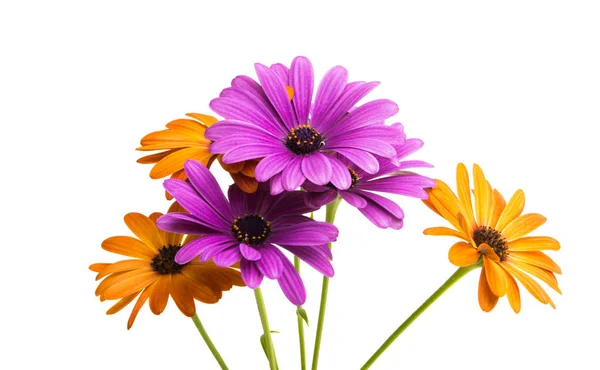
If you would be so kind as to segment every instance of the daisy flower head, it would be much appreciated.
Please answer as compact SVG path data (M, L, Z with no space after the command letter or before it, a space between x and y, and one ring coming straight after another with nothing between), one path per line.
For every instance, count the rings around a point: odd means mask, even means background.
M209 151L211 141L205 138L205 130L219 120L214 117L197 113L187 113L188 118L176 119L166 124L167 129L150 133L142 138L141 145L137 150L142 151L161 151L139 158L136 162L144 164L154 164L150 172L150 176L153 180L168 177L186 180L183 164L186 160L193 159L209 167L217 157ZM252 192L256 191L258 184L254 176L254 170L258 162L255 160L224 164L219 157L222 167L228 172L241 189L247 192ZM167 199L173 199L167 192Z
M349 204L359 210L367 219L379 228L390 228L398 230L403 227L404 212L396 203L376 193L386 193L402 195L422 199L427 199L428 195L424 188L435 186L435 181L426 177L406 170L411 168L432 166L426 162L415 160L402 160L422 147L424 142L419 139L406 139L403 130L403 126L399 123L392 125L401 135L403 139L401 144L395 145L397 155L394 161L378 157L379 169L375 174L368 173L345 158L340 157L339 160L346 166L351 178L351 184L345 189L345 183L342 189L331 183L324 186L314 184L308 181L301 186L309 193L309 202L318 207L329 203L335 199L338 195Z
M197 161L187 161L184 166L189 181L165 180L164 187L189 213L169 213L158 220L158 226L166 231L201 235L177 252L175 260L183 265L199 257L201 262L212 260L216 266L228 267L240 261L241 276L248 287L253 289L259 287L264 277L277 280L286 297L295 305L302 305L306 298L303 282L292 264L279 248L289 251L326 276L331 277L334 273L330 260L332 256L327 244L337 239L338 229L329 223L315 221L303 215L319 208L307 205L305 192L296 191L273 195L265 188L259 187L256 193L245 193L235 184L229 188L227 200L212 174Z
M119 300L106 313L115 314L137 298L126 327L131 328L140 309L148 301L152 312L157 315L162 314L170 296L181 312L190 318L196 312L194 299L204 303L217 303L222 296L222 292L231 289L233 285L244 286L240 273L237 269L217 266L211 262L190 261L184 264L177 264L174 259L177 252L196 237L161 231L156 226L156 220L163 214L155 212L148 217L138 213L128 213L124 219L128 227L137 237L123 236L114 236L103 241L102 248L108 251L129 257L128 259L113 263L95 263L90 266L91 270L98 273L96 280L104 279L99 283L95 293L102 300ZM171 210L181 210L175 202Z
M227 163L262 158L254 173L259 182L271 181L271 194L295 190L306 180L318 185L332 184L341 189L349 188L352 179L345 165L339 158L343 157L367 173L374 174L379 171L379 163L376 157L393 158L396 154L393 145L401 142L401 138L393 128L378 123L396 114L399 109L395 103L386 99L373 100L355 108L357 103L377 86L379 82L348 82L348 71L340 66L332 67L320 82L313 101L314 76L311 62L307 58L299 56L293 60L290 68L278 63L270 67L260 64L255 65L258 82L247 76L239 76L233 79L230 87L223 90L219 96L210 103L211 108L226 119L211 126L206 132L206 137L214 141L210 148L211 152L224 154L223 161Z
M456 182L458 197L442 180L437 180L437 186L427 190L430 198L424 201L427 206L451 223L454 228L440 227L428 228L423 232L427 235L455 236L462 240L454 244L449 251L449 259L454 265L462 267L481 262L482 266L479 283L478 296L480 307L487 313L494 308L500 297L507 296L510 305L517 314L520 310L521 304L520 292L517 281L538 300L555 308L554 304L550 297L532 276L545 283L557 292L561 294L555 274L561 274L561 268L542 250L560 250L559 241L547 236L525 236L546 222L546 217L536 213L522 214L525 202L523 190L517 190L507 203L501 194L489 184L479 166L475 164L473 168L474 186L471 192L468 171L462 163L457 166ZM471 193L475 196L473 203Z

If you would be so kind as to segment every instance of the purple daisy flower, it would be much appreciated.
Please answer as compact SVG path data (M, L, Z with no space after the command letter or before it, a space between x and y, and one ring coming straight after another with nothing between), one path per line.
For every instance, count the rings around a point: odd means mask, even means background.
M302 185L309 193L309 204L316 207L331 203L338 195L345 201L356 208L375 225L381 228L392 228L398 230L403 226L404 213L396 203L384 197L372 192L382 192L403 195L427 200L428 196L423 188L435 186L434 180L418 174L404 171L409 168L424 167L433 167L429 163L416 160L399 161L405 157L415 152L423 146L423 142L418 139L406 139L401 123L392 125L404 139L403 143L395 146L398 163L385 159L379 159L379 171L373 175L368 173L342 158L352 179L352 185L347 189L339 189L333 184L322 186L307 182Z
M334 67L327 72L320 83L313 104L313 67L306 57L295 57L289 69L280 63L270 67L260 64L254 65L260 84L246 76L238 76L232 82L231 87L223 90L220 96L210 103L211 109L227 119L211 126L205 133L205 137L214 141L210 148L211 152L223 154L223 162L230 163L251 159L262 158L255 171L256 179L261 182L271 180L271 193L275 194L296 189L306 180L318 185L334 184L338 189L348 189L353 181L340 157L345 159L367 173L374 174L379 172L379 163L376 157L394 158L396 154L393 145L402 142L395 129L378 123L398 113L398 106L388 99L375 100L356 107L357 103L377 86L378 82L348 82L348 71L340 66Z
M157 224L161 229L171 232L199 235L198 239L190 242L180 249L175 258L176 262L184 264L199 256L202 263L211 259L217 266L230 266L239 261L242 278L249 288L258 288L264 276L277 280L286 297L295 305L302 305L306 298L304 285L294 266L276 245L289 251L326 276L332 277L334 273L330 261L332 257L327 243L334 241L338 234L337 228L331 224L316 221L302 215L319 208L307 204L307 194L301 191L289 192L274 196L263 188L252 194L245 193L236 185L230 186L227 200L214 177L206 167L195 161L190 160L183 165L188 181L169 179L164 182L164 187L189 213L169 213L157 219Z

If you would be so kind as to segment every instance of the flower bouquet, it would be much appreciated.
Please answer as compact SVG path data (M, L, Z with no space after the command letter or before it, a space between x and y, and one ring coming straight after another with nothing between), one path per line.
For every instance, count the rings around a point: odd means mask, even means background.
M555 276L562 271L543 251L560 249L559 241L547 236L527 236L545 222L543 215L524 213L524 191L518 190L508 200L490 184L479 166L474 164L471 174L461 162L456 167L456 191L444 182L413 171L433 167L429 162L407 158L424 146L422 140L406 137L403 124L388 122L399 110L392 100L381 99L360 103L379 83L348 80L348 71L339 65L328 70L315 89L313 67L306 57L296 57L289 66L255 64L258 81L248 76L238 76L209 105L220 118L194 113L167 123L166 129L143 136L139 150L153 153L139 158L138 163L153 164L149 177L156 179L171 177L164 181L165 197L171 202L166 213L128 213L123 220L135 236L116 236L105 239L101 248L130 258L112 263L95 263L89 267L100 281L95 293L102 300L117 300L106 314L114 314L135 301L127 325L129 330L146 301L154 314L161 315L170 297L184 315L191 317L222 370L228 367L197 316L195 303L217 304L223 293L235 286L253 289L263 332L260 338L266 357L266 364L251 364L252 369L268 364L271 370L279 369L261 288L264 278L277 281L284 295L296 309L300 347L299 362L302 370L309 364L305 351L306 312L303 308L307 295L299 270L304 263L324 276L311 367L317 370L326 309L329 279L334 277L333 250L339 231L333 222L340 203L347 203L378 228L402 229L405 214L395 200L400 196L418 198L449 225L424 229L424 234L458 238L449 250L448 257L458 270L407 318L361 366L367 370L407 327L455 282L472 270L480 269L478 298L481 309L490 312L504 295L516 314L521 310L520 285L541 303L555 305L538 281L561 293ZM210 170L216 160L231 176L232 182L225 195ZM325 207L325 221L316 220L313 213Z

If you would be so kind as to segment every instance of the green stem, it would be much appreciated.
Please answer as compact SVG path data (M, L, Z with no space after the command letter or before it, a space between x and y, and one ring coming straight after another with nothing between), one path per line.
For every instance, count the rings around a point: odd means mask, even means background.
M270 370L277 370L278 367L275 352L268 321L267 314L261 290L260 288L255 288L254 291L258 309L264 333L265 341L265 349L269 362Z
M439 288L416 310L399 326L361 368L361 370L369 369L372 365L379 357L400 335L407 328L434 302L446 291L469 272L481 266L481 260L470 266L458 268L456 272Z
M297 320L299 340L300 348L301 370L306 370L306 355L305 351L304 328L304 321L302 317L297 313ZM299 274L300 272L300 259L294 255L294 265ZM298 306L298 308L302 308L302 306Z
M216 360L219 364L222 370L228 370L228 368L208 335L199 318L196 313L192 317L193 322L200 333L206 344Z
M322 284L321 298L319 312L317 328L311 368L312 370L316 370L318 366L323 327L326 309L328 291L329 281L328 277L324 276ZM333 224L338 207L342 199L338 196L334 201L327 205L326 210L326 222ZM328 243L329 248L331 249L331 243Z

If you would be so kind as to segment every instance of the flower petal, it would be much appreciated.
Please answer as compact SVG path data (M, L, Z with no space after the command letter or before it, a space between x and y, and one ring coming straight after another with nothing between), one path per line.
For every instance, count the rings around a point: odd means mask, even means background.
M127 327L128 331L131 328L139 311L144 304L147 300L150 295L151 294L154 287L154 283L143 290L135 304L130 316L128 320Z
M348 191L340 191L339 194L343 200L347 201L346 202L354 207L359 208L363 208L367 206L367 201L357 193L356 192Z
M173 274L172 277L172 281L170 293L173 300L181 312L185 315L189 317L193 316L196 311L193 297L188 289L188 284L187 280L183 275L179 274Z
M334 270L330 262L327 257L322 254L314 249L310 247L300 246L289 246L281 245L281 247L286 249L299 258L322 274L328 277L334 277Z
M171 274L161 275L156 282L152 293L150 296L149 305L152 312L156 315L161 314L164 310L167 304L170 293L171 287Z
M110 252L119 254L135 258L146 259L152 259L157 253L155 249L149 247L144 243L137 239L127 236L116 236L105 239L102 243L102 248Z
M291 104L284 85L273 71L267 67L259 63L255 63L255 68L258 78L266 94L286 126L289 130L296 126Z
M301 124L308 122L308 114L311 106L314 80L314 76L312 64L310 62L306 57L298 56L292 62L290 70L290 85L294 90L293 103L298 121Z
M448 257L451 263L455 265L455 266L464 267L472 265L477 262L481 254L471 245L461 241L454 244L450 249L448 253Z
M320 83L316 94L312 117L312 121L316 126L320 123L323 117L328 111L343 91L348 79L348 73L346 69L340 66L335 66L326 73ZM319 129L324 129L319 126L318 125Z
M332 171L331 178L331 182L337 189L344 190L348 189L352 184L352 179L348 168L338 159L330 156L329 160L331 165Z
M280 255L280 259L283 265L283 269L281 275L277 280L285 296L295 305L301 305L305 303L306 299L306 293L304 285L300 276L295 268L283 253L276 248L275 247L275 252Z
M318 185L325 185L330 182L332 172L332 168L328 157L320 152L315 152L304 156L303 155L301 166L303 175L310 181Z
M164 241L161 239L155 223L151 221L148 217L139 213L128 213L124 218L124 220L129 229L143 242L157 254L158 250L164 246Z
M234 264L242 259L242 256L239 250L239 247L234 247L232 248L226 249L213 257L213 261L217 266L222 267L229 267L234 265Z
M508 244L509 251L517 251L524 252L528 251L551 250L560 250L560 243L556 239L549 237L545 236L533 237L524 237L510 241Z
M501 297L505 295L507 290L508 283L507 278L505 271L501 268L497 262L495 262L484 256L483 259L483 268L485 272L489 287L496 296Z
M255 174L256 180L260 182L265 182L278 173L280 173L289 163L294 156L290 153L281 152L283 153L272 154L264 158L260 161L256 167Z
M532 213L519 216L508 224L505 228L501 230L502 235L509 241L519 238L528 234L533 231L546 222L546 218L539 214Z
M297 189L306 179L302 171L302 157L296 155L288 164L286 168L283 170L281 179L283 188L288 191L293 191Z
M485 270L484 272L482 268L480 275L478 291L478 298L479 304L482 310L486 312L490 312L496 305L498 301L499 297L493 294L488 284L487 279L485 275Z
M260 286L264 275L260 271L257 266L256 262L242 259L240 265L240 269L242 278L245 283L249 288L254 289Z
M240 243L239 245L239 249L242 256L246 259L252 261L256 261L261 259L261 252L249 245L244 243Z
M263 245L260 252L261 254L261 258L256 264L261 273L270 279L277 279L281 276L283 269L283 264L281 260L280 255L275 251L276 247L268 243Z
M233 219L233 215L231 214L229 204L218 183L207 167L195 161L187 161L184 166L184 168L190 182L198 193L217 213L223 217L225 221Z
M496 224L495 228L498 230L503 230L506 226L509 223L515 219L520 216L524 208L525 202L525 196L523 191L519 189L513 195L509 201L506 205Z

